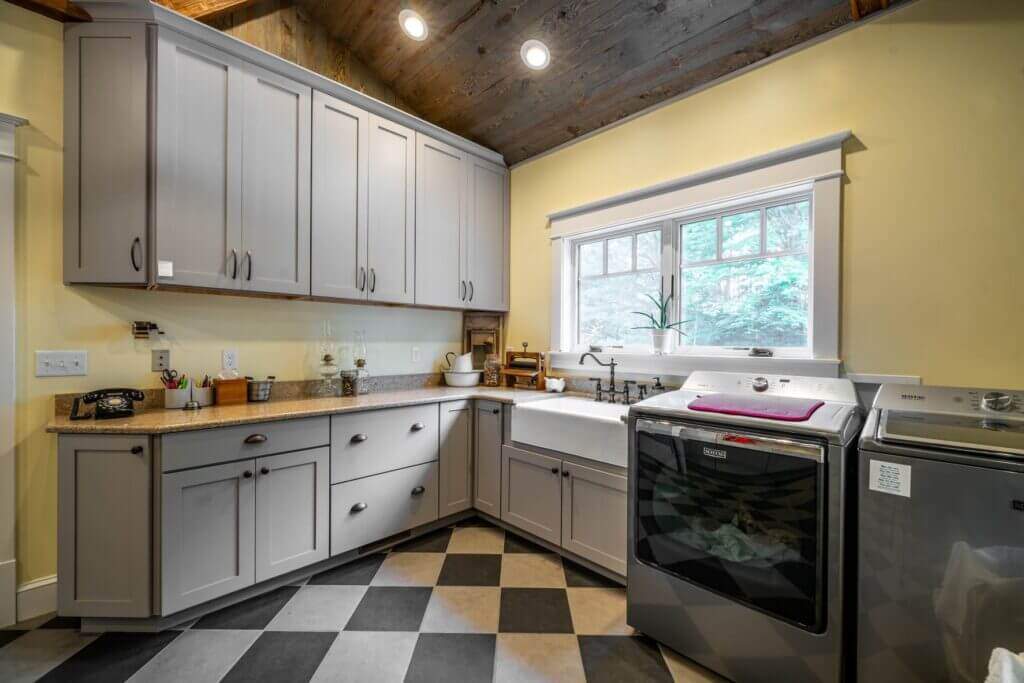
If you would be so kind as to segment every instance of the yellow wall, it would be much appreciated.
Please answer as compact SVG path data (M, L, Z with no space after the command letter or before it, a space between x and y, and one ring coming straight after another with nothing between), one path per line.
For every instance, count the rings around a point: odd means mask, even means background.
M921 0L896 12L512 170L512 259L510 337L544 347L549 340L550 256L545 215L552 212L850 129L857 139L846 146L843 210L841 355L849 372L921 375L925 382L1024 387L1024 110L1024 4L1016 0Z
M16 285L17 293L17 546L19 582L26 582L56 573L56 439L42 431L53 412L52 395L112 386L158 387L157 375L149 372L151 348L171 348L173 366L192 373L217 372L222 348L238 348L242 372L254 375L274 374L282 379L313 378L322 320L331 320L338 343L350 344L356 330L366 331L370 373L396 374L434 371L443 353L460 348L461 316L454 312L84 287L65 287L61 282L62 185L62 25L0 0L0 111L28 118L31 124L17 131ZM38 349L86 349L89 353L88 377L42 379L34 377L34 351ZM168 333L159 342L133 341L128 330L130 320L156 320ZM412 346L419 347L420 361L412 362Z

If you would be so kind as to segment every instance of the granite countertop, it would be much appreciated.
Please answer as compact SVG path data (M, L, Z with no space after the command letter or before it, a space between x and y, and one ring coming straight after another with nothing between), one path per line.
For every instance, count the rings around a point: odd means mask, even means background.
M47 432L75 434L159 434L222 427L227 426L412 405L454 400L483 399L512 404L551 398L559 394L517 389L482 387L458 388L441 386L407 390L385 391L352 397L306 398L224 406L210 406L197 411L158 409L147 409L125 419L72 421L65 415L55 416L47 426Z

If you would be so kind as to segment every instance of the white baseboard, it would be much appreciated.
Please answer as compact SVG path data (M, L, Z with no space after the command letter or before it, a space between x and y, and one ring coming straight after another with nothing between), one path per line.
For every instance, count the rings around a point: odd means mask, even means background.
M53 575L28 582L18 587L17 592L17 620L22 621L34 618L45 614L55 612L57 608L57 576Z
M16 623L16 583L17 563L15 559L0 562L0 627L8 626Z

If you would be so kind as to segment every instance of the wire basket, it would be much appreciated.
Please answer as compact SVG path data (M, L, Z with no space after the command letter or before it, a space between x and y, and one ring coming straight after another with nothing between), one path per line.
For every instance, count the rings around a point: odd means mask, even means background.
M258 402L267 401L270 399L272 387L275 379L275 376L268 376L266 380L257 380L247 377L247 397L249 402Z

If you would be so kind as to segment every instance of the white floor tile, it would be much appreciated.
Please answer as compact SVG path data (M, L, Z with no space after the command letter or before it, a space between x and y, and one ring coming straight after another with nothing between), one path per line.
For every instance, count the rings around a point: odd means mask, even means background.
M175 683L182 680L191 683L217 682L224 676L259 636L262 632L255 630L199 630L184 632L128 679L130 683Z
M418 633L400 632L341 632L313 676L312 683L338 683L356 681L372 681L376 683L400 683L404 679L418 637Z
M0 681L7 683L16 683L34 681L95 640L98 636L65 629L37 629L21 636L0 649Z
M344 629L359 603L367 587L356 586L314 585L301 587L271 621L265 630L324 631L336 631Z

